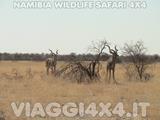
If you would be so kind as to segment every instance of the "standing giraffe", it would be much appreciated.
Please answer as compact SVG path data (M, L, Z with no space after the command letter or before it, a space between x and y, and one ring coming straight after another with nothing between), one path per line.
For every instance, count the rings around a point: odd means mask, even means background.
M47 74L49 74L49 70L50 68L52 73L53 73L56 71L57 59L58 53L58 49L55 54L52 50L49 49L50 53L51 51L51 55L52 57L51 58L47 58L46 63Z
M116 62L118 55L117 51L118 53L118 50L115 45L115 50L111 49L109 45L106 46L109 48L109 52L113 55L107 60L107 75L108 83L110 83L111 75L112 73L112 77L114 81L114 83L117 83L115 79L115 68Z

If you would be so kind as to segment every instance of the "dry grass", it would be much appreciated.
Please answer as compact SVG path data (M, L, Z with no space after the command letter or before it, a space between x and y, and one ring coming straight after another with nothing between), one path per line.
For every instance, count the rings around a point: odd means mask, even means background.
M43 104L46 104L50 102L55 102L64 103L73 101L77 103L79 102L83 102L87 103L92 102L105 102L103 103L109 102L116 103L120 101L123 101L127 107L128 111L131 107L129 106L135 101L139 101L150 102L151 106L148 112L148 116L149 120L160 120L160 73L159 75L160 69L160 64L157 64L152 71L155 76L152 80L146 83L134 82L129 82L125 79L123 67L121 65L117 65L117 72L116 70L117 81L122 84L118 85L112 84L108 85L104 83L105 73L104 66L100 73L103 77L100 83L86 84L80 84L72 83L66 80L62 80L54 77L50 75L51 76L46 76L45 71L45 67L44 62L30 62L26 61L14 62L10 61L6 62L7 61L1 61L0 64L0 111L4 112L7 120L31 120L29 119L38 120L73 120L76 118L66 118L62 117L58 118L27 118L23 117L19 118L16 118L10 106L11 101L25 102L29 102L34 103L39 102ZM106 120L106 118L82 118L82 120L99 120L103 119ZM121 119L116 119L108 118L108 120L119 120ZM61 62L59 66L63 65L65 63ZM142 118L136 119L139 120L143 120ZM128 119L131 120L133 119Z

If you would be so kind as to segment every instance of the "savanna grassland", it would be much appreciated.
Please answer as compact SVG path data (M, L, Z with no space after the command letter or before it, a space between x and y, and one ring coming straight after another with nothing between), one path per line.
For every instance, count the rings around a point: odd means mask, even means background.
M1 61L0 64L0 111L4 111L5 119L8 120L102 120L160 120L160 64L154 65L150 71L151 71L154 76L150 81L146 82L129 82L126 78L124 69L122 65L118 64L116 67L116 78L119 83L121 83L117 85L113 84L105 84L104 79L105 81L105 63L103 63L103 67L100 72L102 77L100 82L93 83L89 84L84 83L80 84L74 83L70 81L60 78L56 78L52 75L47 76L45 69L45 62L18 61ZM33 104L37 102L41 103L45 105L51 102L57 102L63 104L70 102L74 102L76 103L83 102L87 104L91 102L97 102L95 103L103 102L105 103L110 102L114 104L121 101L123 102L127 110L130 111L132 103L136 101L141 102L141 101L150 103L150 107L147 110L147 118L143 118L139 117L135 118L119 118L115 117L109 118L104 117L102 118L95 117L95 118L90 117L86 117L80 118L78 116L75 118L60 117L56 118L43 117L28 118L23 115L19 118L16 118L10 105L13 101L18 102L29 102ZM58 69L65 64L64 62L58 62Z

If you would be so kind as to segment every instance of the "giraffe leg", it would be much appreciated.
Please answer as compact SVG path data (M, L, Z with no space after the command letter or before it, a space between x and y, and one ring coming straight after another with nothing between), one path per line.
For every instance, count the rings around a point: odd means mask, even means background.
M111 75L111 70L109 68L109 76L108 83L110 83Z
M56 72L56 64L54 67L54 72Z
M115 79L115 73L113 68L112 75L114 81Z
M108 71L109 73L108 68L108 66L106 70L107 74L106 72L106 78L105 83L107 81L109 76L108 75Z
M117 82L115 78L115 69L113 69L113 80L116 85L117 83Z
M46 71L48 76L49 74L49 67L48 66Z
M53 67L51 67L51 72L53 75Z

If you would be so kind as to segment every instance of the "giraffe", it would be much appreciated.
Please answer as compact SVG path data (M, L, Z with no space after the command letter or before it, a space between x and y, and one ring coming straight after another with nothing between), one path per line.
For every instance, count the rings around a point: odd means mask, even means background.
M47 75L49 74L49 70L50 68L52 73L53 73L56 71L57 59L58 53L58 49L55 54L52 50L49 49L49 50L51 53L51 55L52 57L46 59L46 63Z
M115 50L111 49L109 45L106 46L109 48L109 51L111 54L110 58L107 60L107 67L106 65L107 69L107 75L108 83L110 83L111 77L111 73L112 75L112 76L114 83L118 83L117 82L115 79L115 70L116 62L118 55L117 51L118 53L118 50L115 45Z

